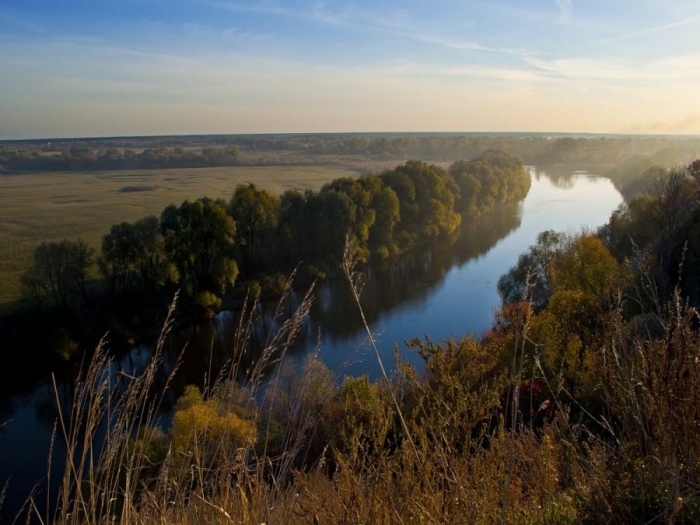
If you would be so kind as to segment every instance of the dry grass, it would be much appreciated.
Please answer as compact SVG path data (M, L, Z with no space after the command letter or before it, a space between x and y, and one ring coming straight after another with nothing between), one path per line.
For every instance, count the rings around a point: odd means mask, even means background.
M284 355L305 323L311 300L310 294L288 321L278 317L278 329L242 382L236 382L257 306L243 312L231 352L232 366L194 403L187 393L178 403L169 435L158 430L154 414L163 392L152 392L167 324L150 367L140 377L124 377L115 389L102 346L76 386L72 412L59 418L58 437L67 443L68 461L55 514L40 517L31 498L26 509L30 518L61 524L192 524L199 523L372 524L479 524L698 523L700 519L700 367L700 338L695 327L699 314L676 296L652 319L661 332L656 339L638 323L625 322L618 307L599 319L606 332L596 357L601 406L595 413L569 417L578 403L541 370L538 378L553 397L558 410L535 425L535 416L549 404L533 405L532 381L526 380L530 347L532 308L515 311L502 346L493 338L480 341L470 337L437 345L415 340L410 343L426 361L424 374L399 361L396 375L371 383L365 378L347 378L341 383L312 355L301 372L284 366ZM344 266L359 308L360 288L349 256ZM106 421L109 426L104 443L95 443L96 429ZM262 387L264 374L270 374L269 387Z
M343 176L357 176L360 172L359 164L356 168L343 168L335 166L288 166L203 168L156 170L134 170L99 172L39 173L0 176L0 309L19 297L19 278L29 263L34 249L42 242L58 241L64 238L75 240L80 237L99 250L101 238L113 224L124 221L132 222L151 214L159 215L165 206L204 196L229 199L236 185L243 183L254 183L261 188L278 194L288 189L316 190L326 183Z

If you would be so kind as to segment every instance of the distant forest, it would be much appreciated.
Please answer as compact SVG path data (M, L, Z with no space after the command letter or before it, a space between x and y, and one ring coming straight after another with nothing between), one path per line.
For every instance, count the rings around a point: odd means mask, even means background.
M37 140L0 142L0 172L79 170L107 170L278 164L342 163L353 159L402 161L419 158L435 162L475 157L490 149L500 149L520 158L528 165L549 166L561 164L574 165L579 169L595 170L604 175L632 158L647 159L648 163L666 166L689 162L700 156L700 138L653 136L624 136L513 134L293 134L289 135L228 135Z

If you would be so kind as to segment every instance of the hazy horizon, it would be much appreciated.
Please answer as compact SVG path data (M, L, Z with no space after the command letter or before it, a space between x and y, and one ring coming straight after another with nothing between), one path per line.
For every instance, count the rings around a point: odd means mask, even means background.
M59 4L45 0L7 0L0 8L0 139L214 134L392 132L515 132L691 135L700 133L700 7L680 0L601 1L535 0L526 7L507 1L440 2L417 0L374 2L267 1L235 2L225 0L67 1Z

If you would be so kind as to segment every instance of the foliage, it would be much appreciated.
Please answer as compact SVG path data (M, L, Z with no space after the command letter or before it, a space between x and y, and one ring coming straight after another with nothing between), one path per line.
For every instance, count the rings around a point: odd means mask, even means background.
M238 147L206 147L199 150L178 148L148 147L139 152L132 149L112 148L98 150L82 145L62 149L59 155L44 155L38 151L26 150L0 151L0 164L10 169L25 170L42 170L61 171L84 170L107 170L173 168L208 166L229 166L237 164L239 155Z
M166 438L153 431L152 419L143 432L120 418L152 413L149 383L135 377L122 398L105 403L104 354L97 352L95 363L76 387L77 415L86 402L101 415L116 402L114 422L123 432L114 434L91 472L91 446L80 447L80 428L64 432L73 438L72 457L56 523L144 522L337 523L697 523L700 518L700 431L700 396L698 311L679 285L669 295L653 277L667 271L659 255L659 238L677 239L685 231L694 231L698 211L691 207L668 231L653 230L640 258L628 251L619 261L606 246L610 238L585 232L567 235L544 234L526 256L537 264L532 282L544 299L537 307L528 301L528 270L515 272L509 283L523 291L519 301L502 305L492 329L482 340L470 336L441 343L413 340L408 345L425 360L422 372L399 359L396 373L371 383L367 376L340 381L313 355L300 367L284 362L284 353L300 329L308 305L262 353L261 363L253 365L245 388L234 382L245 352L240 348L230 372L204 394L189 386L177 402L171 430ZM626 217L631 232L645 214ZM271 370L269 386L260 390L262 373ZM356 229L348 244L360 242L362 232ZM647 210L659 209L662 203L644 202ZM357 212L358 198L344 201ZM89 430L103 415L87 419ZM280 356L280 367L265 368ZM662 192L644 199L666 198Z
M530 188L530 178L523 176L524 169L521 161L499 150L488 150L471 161L458 161L450 166L449 172L459 187L460 196L456 207L460 213L473 215L491 207L495 204L524 198Z
M255 427L251 422L241 418L234 412L228 408L222 400L214 397L205 400L198 388L194 386L188 386L176 405L171 428L169 433L173 449L176 454L185 457L192 456L199 457L207 466L217 459L218 448L224 447L228 450L244 449L254 445L257 437Z
M565 236L550 230L538 234L536 244L529 247L527 251L519 256L517 264L505 274L499 278L497 288L503 302L510 304L525 300L529 301L537 308L544 306L548 301L552 292L551 284L550 265L555 253L563 244Z
M22 286L25 297L32 299L41 304L47 296L51 298L55 306L67 308L72 297L80 294L85 300L86 294L85 282L86 275L93 263L93 257L94 251L81 240L75 242L64 240L58 243L43 243L34 251L34 263L25 273L22 278Z
M229 205L229 212L236 224L239 238L238 244L241 256L245 276L247 279L265 257L261 250L265 245L265 240L276 226L278 218L279 199L264 190L259 190L252 184L239 185L236 189Z
M172 205L166 208L161 215L161 225L165 238L165 248L168 255L178 268L181 286L195 294L202 288L213 286L221 290L234 282L237 275L237 266L231 258L231 250L233 246L236 227L234 220L228 215L223 202L203 198L193 202L185 201L179 208Z
M65 329L60 329L51 335L51 341L54 351L61 360L65 361L69 361L78 353L79 347L78 343L71 339L70 333Z
M555 252L554 256L550 263L550 271L552 287L555 292L559 290L576 291L590 297L594 300L599 300L608 296L612 289L617 268L617 264L615 260L599 239L593 235L584 233L567 239L563 246Z
M214 294L208 291L204 290L199 292L195 298L195 304L207 313L207 315L212 316L215 314L218 309L220 309L222 302L220 298Z

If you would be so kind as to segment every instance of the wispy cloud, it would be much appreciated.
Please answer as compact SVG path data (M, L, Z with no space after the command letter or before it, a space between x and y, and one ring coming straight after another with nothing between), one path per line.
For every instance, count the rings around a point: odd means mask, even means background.
M278 16L286 16L303 17L300 12L274 4L265 3L261 4L256 3L242 4L235 2L230 2L218 0L203 0L196 2L200 5L208 6L237 12L248 13L254 13Z
M323 25L352 28L384 34L451 50L476 51L523 56L530 56L534 52L521 48L505 48L485 46L475 40L452 36L440 31L428 32L418 23L414 22L404 11L386 12L379 12L353 5L341 11L332 11L324 2L317 2L307 9L291 9L268 3L243 5L235 2L223 2L219 0L202 0L206 5L222 9L281 17L286 17L310 21ZM461 27L475 25L463 20ZM557 0L562 2L570 4L570 0Z
M630 41L661 33L686 26L691 26L700 24L700 15L669 23L648 27L643 29L604 39L599 42L603 44Z
M700 81L700 54L682 54L655 60L643 60L634 62L603 58L566 58L547 60L535 57L526 57L525 61L539 70L550 75L575 80L597 80L627 82L649 81L670 83L675 81L688 80Z
M561 83L562 79L553 78L549 75L540 71L518 67L495 67L470 65L464 66L448 66L440 67L422 64L407 64L393 70L397 74L419 75L427 77L436 76L451 77L477 84L481 81L488 81L493 80L526 83L538 83L557 84ZM511 87L520 87L516 84Z

